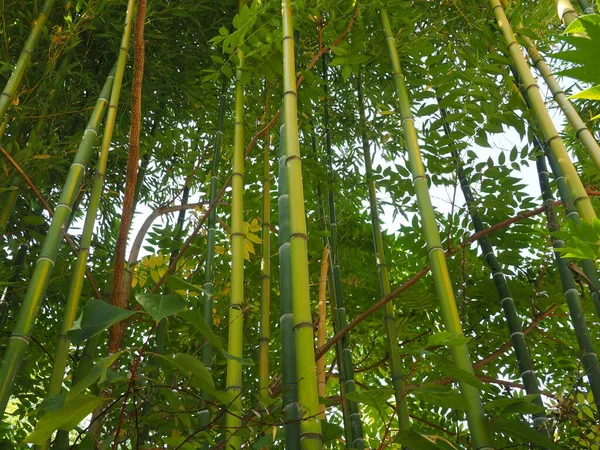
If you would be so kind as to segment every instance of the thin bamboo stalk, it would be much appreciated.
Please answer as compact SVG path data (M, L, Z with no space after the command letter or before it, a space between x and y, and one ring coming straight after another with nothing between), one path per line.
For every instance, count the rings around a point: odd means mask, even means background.
M336 320L335 325L336 331L347 325L346 310L343 292L341 269L338 254L338 241L337 220L335 204L335 194L330 187L328 193L328 201L330 225L330 236L329 240L330 250L329 254L333 283L331 287L336 311ZM329 96L327 55L325 53L322 58L323 70L323 87L325 94L323 102L323 121L328 172L331 186L335 183L333 168L333 157L329 121ZM340 372L340 380L343 384L345 393L350 393L356 391L351 349L349 345L349 336L345 335L340 342L342 350L339 354ZM347 427L350 432L350 441L347 441L347 445L351 442L353 447L362 450L364 446L362 424L357 402L346 398L347 416L343 417L348 422Z
M4 122L5 115L11 105L16 98L17 92L26 69L30 66L31 56L36 46L53 5L54 0L46 0L39 13L29 36L26 42L15 67L0 96L0 123Z
M428 184L420 152L416 130L410 109L410 103L387 11L382 8L381 13L381 21L385 36L394 77L396 92L399 104L404 136L406 140L411 173L421 216L428 253L442 317L442 321L447 331L458 336L463 336L463 332L443 250L428 188ZM471 408L465 412L471 434L473 447L479 449L494 449L478 389L463 382L458 382L460 390ZM463 345L450 347L450 352L455 365L459 368L473 374L473 369L467 346Z
M212 327L213 294L214 290L213 277L213 269L215 253L216 231L216 224L217 220L216 208L213 208L209 215L207 222L207 244L205 264L204 281L203 287L204 291L202 310L202 315L208 325ZM214 140L213 157L209 190L209 204L213 204L216 199L218 188L218 175L221 156L222 140L225 114L226 110L226 88L227 84L224 80L219 102L217 124L217 129L215 133ZM210 423L210 411L207 403L210 399L210 395L203 391L202 396L205 401L205 408L199 413L200 426L205 427ZM202 363L210 370L212 366L213 349L211 343L206 340L202 352ZM207 450L209 445L207 441L203 447Z
M577 339L581 354L581 360L590 385L597 411L600 411L600 368L597 355L587 326L579 292L574 282L573 275L568 266L568 260L562 257L556 249L564 248L564 241L553 237L552 246L555 250L555 261L559 272L561 283L570 313L572 323ZM546 214L549 232L552 233L560 230L554 207L554 201L545 160L541 149L538 149L539 153L536 159L536 163Z
M490 270L510 334L520 373L526 393L536 395L532 402L544 408L536 375L534 371L529 349L524 336L521 320L518 315L506 277L498 260L489 237L486 235L477 240L484 258ZM457 164L457 174L467 207L475 232L482 232L485 228L483 221L475 202L473 191L470 185L468 176L460 159L460 155L456 149L453 154ZM534 428L546 436L550 437L549 431L545 424L549 419L544 409L532 415ZM439 107L439 100L438 106L443 119L443 126L446 137L451 137L451 131L446 119L446 112L444 108Z
M270 319L271 264L270 259L270 223L271 219L270 202L270 135L268 132L264 139L263 160L263 200L262 223L262 253L261 257L262 261L261 288L260 321L259 354L259 403L264 406L268 406L265 402L269 397L269 384L270 380L269 363ZM268 89L265 89L265 117L268 117Z
M544 79L554 98L560 107L574 131L576 136L581 142L597 169L600 170L600 147L593 135L581 118L571 103L562 89L533 42L529 37L522 35L521 37L526 47L532 62Z
M296 71L294 48L294 33L291 0L282 0L283 44L283 109L286 153L289 183L290 243L292 282L293 316L295 335L298 388L298 395L302 418L300 425L301 441L303 450L322 449L322 436L319 416L320 410L317 385L312 320L310 302L306 219L302 177L302 170L298 134Z
M319 283L318 312L317 347L318 348L325 344L326 338L326 315L327 281L329 269L329 247L326 245L323 250ZM318 393L320 398L325 398L326 392L326 362L325 358L321 358L316 363L317 371ZM324 403L321 403L321 420L325 420L325 413L326 407Z
M239 46L236 53L239 62L236 72L235 97L234 132L231 210L231 279L228 327L228 353L241 359L243 347L243 314L242 309L244 298L244 231L243 208L244 172L244 88L242 82L242 69L244 65L244 52ZM235 399L232 404L233 414L227 413L226 419L227 448L238 449L243 445L240 435L235 433L242 425L242 367L239 360L227 359L226 390L234 395ZM244 0L240 0L239 5L240 9L244 4Z
M278 196L279 240L280 304L280 320L282 355L282 382L283 386L282 399L282 407L284 415L285 443L286 450L300 450L300 436L298 394L298 385L296 365L296 352L294 330L292 295L292 272L291 265L289 195L288 170L286 165L285 134L285 126L283 117L280 129Z
M545 141L555 156L564 174L580 215L585 221L591 221L596 218L596 214L585 189L569 156L553 122L546 108L538 87L518 44L501 4L499 0L490 0L490 4L505 41L516 67L532 106L544 136Z
M380 222L376 186L373 175L372 160L369 140L367 134L367 129L365 111L365 102L362 89L362 73L359 73L357 84L362 145L363 149L363 157L365 165L366 179L369 191L369 203L372 229L373 233L373 242L379 281L381 298L387 297L391 291ZM410 421L407 404L405 387L397 333L394 307L392 302L387 302L385 308L385 322L392 380L392 384L394 388L399 426L402 431L410 428Z

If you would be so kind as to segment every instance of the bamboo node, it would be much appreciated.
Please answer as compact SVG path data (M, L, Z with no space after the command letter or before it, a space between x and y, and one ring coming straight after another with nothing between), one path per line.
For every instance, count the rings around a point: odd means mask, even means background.
M9 339L21 340L27 343L28 344L30 343L30 339L28 336L20 334L12 334Z
M299 323L294 325L293 329L296 330L301 328L305 328L310 327L311 329L313 328L313 324L310 322L299 322Z
M232 239L236 236L246 237L244 236L246 235L242 232L235 232L230 235L230 239Z
M579 134L583 131L587 131L588 129L584 124L581 128L576 131L576 133L575 133L577 138L579 138Z
M295 96L297 99L298 97L298 95L296 91L294 90L288 90L283 93L283 97L284 97L289 94L291 94Z
M535 82L525 87L525 92L527 93L529 89L534 87L539 89L539 87Z
M37 261L47 260L47 261L51 262L51 263L54 268L55 262L54 260L50 258L45 256L40 256Z
M231 176L233 178L234 176L238 176L242 178L242 180L244 176L243 173L237 172L233 172Z
M558 134L554 136L548 139L547 138L546 144L549 145L550 145L550 143L554 140L559 139L560 141L560 137Z
M427 255L429 257L431 257L431 253L432 253L437 250L438 251L442 251L440 252L444 253L444 251L441 246L435 246L433 247L432 247L428 250Z
M289 239L290 237L290 241L293 238L301 238L305 240L308 240L308 236L304 233L300 233L299 232L295 233L291 233Z
M2 92L1 96L5 96L6 97L10 100L12 101L13 97L9 93L3 92Z

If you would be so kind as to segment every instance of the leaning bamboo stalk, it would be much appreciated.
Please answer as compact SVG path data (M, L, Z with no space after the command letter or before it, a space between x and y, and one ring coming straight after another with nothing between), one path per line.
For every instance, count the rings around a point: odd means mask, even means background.
M555 156L565 176L580 215L583 219L590 222L597 217L587 193L569 156L545 105L542 97L525 58L522 53L502 6L499 0L490 0L490 4L505 41L516 67L530 101L533 110L539 123L546 142Z
M230 300L228 322L228 353L241 359L243 347L243 314L242 309L244 298L244 232L243 209L244 171L244 88L242 82L242 69L244 65L244 53L240 46L237 50L238 64L236 72L234 118L234 132L231 207L231 275ZM232 403L233 414L227 413L226 418L226 424L227 448L239 449L243 443L240 435L235 433L242 425L242 403L241 399L242 387L242 367L239 360L227 359L226 390L234 395L235 399ZM244 0L239 0L239 9L244 5Z
M280 317L282 364L282 381L283 385L282 400L282 408L284 417L285 445L287 450L295 450L300 449L300 437L298 395L298 387L292 299L292 278L290 240L290 227L288 170L286 166L285 133L285 124L281 123L280 131L278 193L279 248L280 298Z
M53 5L54 0L46 0L38 15L34 25L8 81L7 82L3 91L0 95L0 123L4 122L6 113L13 102L16 98L18 90L24 74L26 70L29 66L31 61L31 56L35 48Z
M526 47L532 62L544 79L554 99L560 107L574 131L576 136L581 142L584 148L592 160L597 169L600 170L600 147L598 143L571 103L553 75L550 69L532 41L529 37L522 35L521 37Z
M330 225L329 254L333 283L331 287L335 304L336 316L335 327L337 331L347 325L346 310L342 284L342 276L338 253L338 233L334 191L329 187L328 192L328 201ZM329 95L327 55L323 55L323 87L325 94L323 102L323 121L325 140L327 167L331 185L335 183L333 169L333 157L329 121ZM340 381L344 384L344 393L350 393L356 390L352 357L352 353L349 343L348 334L341 341L341 352L338 360L340 367ZM364 444L362 424L357 402L346 398L347 416L343 418L348 422L346 426L349 431L352 446L360 450L364 448Z
M317 344L317 349L326 343L326 313L327 283L329 263L329 247L325 246L323 250L319 282L318 313ZM318 392L320 398L325 398L326 392L326 362L325 358L321 358L316 362L317 372ZM320 418L324 421L326 407L323 402L321 405L321 413Z
M0 367L0 416L3 415L11 392L14 379L29 343L29 339L39 305L44 295L52 273L65 225L69 218L74 201L79 189L85 168L107 103L106 99L101 97L97 102L81 141L70 169L66 180L48 232L43 244L14 329ZM124 33L112 87L111 98L106 123L106 129L113 128L116 113L116 104L120 90L131 26L131 20L133 13L134 0L129 0L126 16ZM104 134L104 142L107 138L107 133Z
M208 216L207 225L207 243L203 289L204 291L202 310L202 315L207 324L212 327L213 294L214 290L213 275L213 270L215 254L216 232L216 224L217 220L216 208L213 208ZM217 129L215 133L214 140L213 157L209 190L209 204L213 204L216 200L218 188L218 174L221 157L222 140L225 114L226 110L226 83L224 80L222 90L219 101L217 123ZM204 345L202 352L202 363L210 370L212 366L213 347L211 343L207 341ZM204 427L210 423L210 411L207 406L210 397L206 392L202 392L202 396L205 401L205 408L200 413L200 425ZM206 443L203 448L208 449L208 443Z
M409 164L421 216L428 253L442 317L442 321L447 331L458 336L464 336L452 287L450 282L450 278L429 193L427 180L420 152L416 130L410 108L410 103L387 11L383 8L380 13L390 60L393 71L397 97L399 103L403 132L407 145ZM473 447L479 449L494 449L478 389L464 382L459 382L460 390L470 406L466 413L467 420L471 434ZM450 352L455 365L459 368L473 374L473 369L467 346L463 345L450 347Z
M373 233L373 243L380 287L381 298L387 297L391 293L390 283L380 222L376 187L373 172L370 144L367 134L367 125L365 111L365 101L362 88L362 73L359 72L357 86L362 145L366 176L369 193L369 203L371 222ZM393 302L387 302L385 308L385 317L384 321L387 335L388 354L390 355L390 361L391 377L395 395L399 427L402 431L410 428L410 421L407 404L398 340L394 307Z
M283 44L283 104L285 149L287 158L286 163L288 169L289 195L291 269L293 274L292 283L293 318L294 322L299 403L302 415L300 426L302 448L307 450L312 449L321 449L322 445L321 425L319 418L320 410L317 386L314 344L310 299L306 220L302 176L302 170L298 134L296 71L294 48L294 34L291 0L282 0Z
M541 411L532 415L534 428L549 437L549 431L545 424L549 419L545 411L539 388L538 380L534 371L529 349L524 336L521 319L519 318L509 286L501 265L498 260L488 235L481 237L478 241L484 259L489 267L510 334L511 340L515 353L520 373L526 393L536 395L532 402L543 408ZM457 150L453 150L453 156L457 163L457 174L466 204L475 232L482 232L485 228L483 221L475 202L473 191L470 185L468 176L461 161ZM451 131L446 119L446 112L437 102L443 121L443 126L446 137L451 137Z
M568 266L569 262L556 250L564 247L564 241L553 237L552 245L555 250L554 255L566 301L569 309L571 319L581 354L581 359L585 373L588 379L597 410L600 411L600 368L597 355L587 326L579 292L574 282L573 275ZM549 233L553 233L560 230L554 207L554 201L545 160L541 149L537 149L540 153L536 159L539 181L545 208Z

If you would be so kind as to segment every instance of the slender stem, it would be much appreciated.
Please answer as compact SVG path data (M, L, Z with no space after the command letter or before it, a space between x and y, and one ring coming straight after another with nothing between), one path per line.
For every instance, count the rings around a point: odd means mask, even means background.
M327 287L327 282L329 263L329 247L326 245L323 250L319 283L318 312L317 347L318 348L325 344L326 336L326 309ZM323 357L316 362L317 370L318 392L320 398L325 398L326 394L326 362ZM326 407L324 403L321 403L321 414L320 418L324 421Z

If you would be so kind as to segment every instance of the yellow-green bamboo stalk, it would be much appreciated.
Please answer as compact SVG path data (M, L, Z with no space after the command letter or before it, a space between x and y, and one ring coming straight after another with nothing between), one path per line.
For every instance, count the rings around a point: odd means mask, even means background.
M398 99L403 132L407 145L409 164L422 221L426 244L442 317L442 321L447 331L458 336L464 336L452 287L443 249L428 188L428 183L420 152L416 130L410 108L410 103L387 11L382 9L380 15L394 77L396 92ZM494 448L479 392L475 387L463 382L459 382L460 390L471 408L465 412L471 434L473 448L481 450ZM472 364L465 344L458 346L452 346L450 350L455 366L463 370L473 374Z
M326 343L326 308L327 286L329 255L329 247L325 244L323 252L319 282L318 313L317 344L317 349ZM326 392L326 358L320 358L316 363L317 372L318 394L320 398L325 398ZM325 421L325 413L326 405L321 402L321 413L320 418Z
M543 58L530 38L524 35L520 35L523 41L533 64L542 76L556 101L565 115L574 131L576 136L581 142L597 169L600 170L600 146L569 100Z
M298 134L296 73L294 49L294 41L293 14L290 0L282 0L283 42L283 111L285 127L285 143L289 181L290 226L293 314L295 335L299 402L302 415L300 426L302 448L306 450L322 449L322 437L320 419L320 408L318 396L311 310L310 303L310 284L308 266L306 218L304 206L302 171Z
M228 326L228 352L237 358L242 358L243 336L243 315L242 308L244 297L244 238L243 205L244 173L244 119L243 115L244 99L244 89L242 83L242 68L244 64L244 52L239 46L236 53L239 61L236 73L234 119L233 170L231 183L232 187L231 208L231 276L230 299ZM226 414L226 424L227 448L239 449L243 443L240 435L235 433L242 425L242 401L241 397L242 385L242 367L239 359L227 359L226 390L234 395L235 399L230 407L232 414ZM240 0L239 5L240 9L244 4L244 0Z
M586 191L558 133L556 128L547 110L542 97L525 58L522 53L503 8L499 0L490 0L490 4L516 67L541 128L546 142L555 156L562 170L580 215L583 219L590 222L597 217Z
M558 16L562 23L564 23L567 27L571 23L578 18L578 14L569 0L555 0Z
M49 229L45 239L21 308L0 367L0 417L4 413L20 363L28 346L31 332L39 305L43 298L53 270L56 258L66 224L71 214L72 207L79 189L83 175L107 102L105 98L100 98L97 102L71 166ZM107 116L106 129L113 129L116 114L116 110L125 64L123 59L120 70L118 63L112 87L111 100ZM121 50L126 55L135 1L129 0L125 22L125 28L121 44ZM103 147L109 145L113 132L104 133Z
M26 42L15 67L0 96L0 123L4 122L5 115L14 100L26 69L30 66L32 51L33 53L53 5L54 0L46 0L40 11L29 36Z
M270 203L270 134L266 135L264 140L263 159L263 201L262 224L262 263L261 286L260 325L259 352L259 401L262 406L268 406L265 402L269 397L269 382L270 378L269 365L270 317L270 293L271 289L270 276L271 269L270 252L270 222L271 218ZM268 114L268 96L265 103L265 118ZM264 95L268 95L268 89Z

